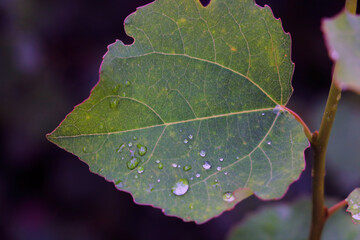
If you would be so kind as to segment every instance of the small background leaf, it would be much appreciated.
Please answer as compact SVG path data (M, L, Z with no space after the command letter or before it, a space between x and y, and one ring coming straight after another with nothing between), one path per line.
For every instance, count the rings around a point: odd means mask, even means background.
M347 211L351 213L353 222L356 223L360 224L360 188L356 188L348 197L347 199L348 205Z
M335 67L334 71L336 80L340 82L344 89L349 88L360 94L360 17L349 13L344 10L343 12L334 18L325 20L323 23L323 29L328 47L330 57L335 61Z
M311 213L311 202L308 200L300 200L300 201L287 205L276 205L272 207L268 207L261 210L248 218L245 222L235 226L229 235L228 240L240 240L244 239L259 240L269 239L284 240L307 240L310 227ZM323 232L322 239L327 240L356 240L360 239L360 228L352 223L345 211L339 210L330 218L326 222Z
M100 81L91 94L90 98L76 108L48 138L61 147L73 153L89 164L91 170L114 182L118 188L132 193L137 203L150 204L163 209L166 214L178 216L187 221L203 222L223 212L253 193L262 198L268 199L279 198L285 193L289 185L298 178L304 167L303 151L308 145L302 126L286 110L279 106L287 103L292 91L290 84L293 68L290 58L290 37L283 32L280 22L274 18L269 8L259 8L251 1L236 1L214 0L206 9L196 0L169 1L159 0L139 10L125 20L127 33L135 38L134 45L126 46L118 41L110 46L101 68Z

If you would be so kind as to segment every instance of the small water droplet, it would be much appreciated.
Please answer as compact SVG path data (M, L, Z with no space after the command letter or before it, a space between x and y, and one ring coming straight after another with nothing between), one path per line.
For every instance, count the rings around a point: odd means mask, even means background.
M193 209L194 208L193 204L189 204L189 209Z
M193 168L189 165L187 165L183 167L183 169L184 171L188 171L192 169Z
M268 141L267 144L270 145L273 143L270 141Z
M198 172L195 176L198 178L201 176Z
M238 161L240 159L238 155L236 158Z
M172 188L173 195L174 194L178 196L184 195L188 190L189 188L189 184L188 180L183 178L184 179L179 179L174 185Z
M193 139L193 135L190 134L188 137L189 139Z
M188 143L188 139L184 139L184 143L187 144Z
M126 81L125 84L126 87L128 87L132 84L131 83L130 81Z
M235 200L235 199L234 195L230 192L227 192L223 194L223 200L227 202L231 202Z
M199 154L201 157L205 157L206 155L206 151L205 150L201 150L199 153Z
M360 213L359 213L352 215L352 218L356 219L354 220L359 220L360 222Z
M82 150L85 154L87 152L87 148L84 146L82 149Z
M219 159L220 163L221 162L225 160L222 158Z
M125 143L121 143L123 144L120 144L118 149L116 149L117 154L118 153L122 153L122 152L125 147Z
M161 163L159 163L158 167L160 170L163 169L164 165Z
M137 170L138 173L140 174L144 172L144 167L143 166L139 166Z
M181 168L181 165L176 166L179 168Z
M263 116L266 114L264 113L260 114Z
M217 171L221 171L222 169L219 165L217 168Z
M118 98L114 98L110 100L109 104L112 109L115 109L117 106L119 102L119 99Z
M157 179L158 184L161 180L159 179Z
M225 170L224 175L228 175L228 172L226 171Z
M193 177L191 177L190 180L193 180Z
M117 94L120 87L120 84L116 85L113 89L113 93L116 94Z
M205 161L203 165L202 165L205 170L209 170L212 166L211 166L210 162L206 161Z
M133 136L133 140L136 141L137 139L137 137L135 136Z
M176 163L172 163L172 167L176 168L177 166L177 164Z
M131 170L135 169L138 165L140 161L139 160L139 159L135 157L131 159L132 160L127 161L127 168Z
M129 142L128 145L128 147L132 147L133 146L132 142Z
M147 151L147 147L140 144L137 144L138 152L140 156L144 156L145 155Z
M158 164L160 163L160 160L158 160L154 161Z

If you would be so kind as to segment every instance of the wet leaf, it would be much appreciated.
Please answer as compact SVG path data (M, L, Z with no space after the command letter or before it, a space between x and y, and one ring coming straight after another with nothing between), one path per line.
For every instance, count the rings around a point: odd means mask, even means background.
M268 239L285 240L307 240L310 228L311 216L311 200L301 200L292 204L282 205L282 204L264 208L260 211L251 216L243 223L236 225L229 234L228 240L241 240L245 239L258 240ZM360 239L360 228L351 223L351 221L345 211L340 210L332 216L326 222L321 239L326 240L349 240Z
M323 30L328 47L329 55L335 62L335 70L334 68L335 79L340 82L343 89L351 89L360 94L360 16L353 15L344 10L342 13L332 19L328 19L323 22Z
M356 188L355 190L351 192L347 199L348 206L347 211L351 213L353 222L359 224L360 222L360 188Z
M275 19L268 7L260 8L251 1L240 1L214 0L205 8L196 0L183 0L179 1L159 0L140 9L125 20L127 33L135 39L134 45L126 46L119 41L110 46L101 67L100 81L87 100L75 108L54 132L48 135L49 140L77 156L88 164L91 170L114 182L118 188L131 193L137 203L152 205L163 209L165 214L178 216L187 221L203 222L231 208L238 202L254 193L264 199L280 198L286 191L289 185L298 178L304 167L303 151L308 145L302 127L284 107L292 93L291 82L293 67L290 58L290 37L283 32L280 21Z

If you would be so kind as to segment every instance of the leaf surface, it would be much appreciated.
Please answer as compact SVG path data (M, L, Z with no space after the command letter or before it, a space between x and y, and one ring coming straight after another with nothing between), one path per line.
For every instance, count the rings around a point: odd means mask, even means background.
M360 16L353 15L344 10L344 11L334 18L325 20L323 23L323 30L328 47L329 55L335 62L334 74L336 79L341 85L343 89L351 89L360 94Z
M244 239L259 240L267 239L286 240L307 240L310 228L311 216L311 201L303 199L292 204L281 204L265 208L251 216L243 223L236 225L231 231L228 237L228 240L240 240ZM356 240L360 239L360 228L353 224L345 212L340 210L332 215L326 222L321 239L328 240Z
M348 205L347 211L351 213L353 222L359 224L360 222L360 188L357 188L351 192L347 199Z
M77 156L88 164L91 170L114 182L119 189L130 192L137 203L148 204L161 208L168 215L175 215L187 221L204 222L230 208L253 193L264 199L280 198L286 191L289 185L298 178L304 167L303 151L308 145L302 127L284 107L292 92L291 81L293 66L290 59L290 37L283 32L280 21L275 19L268 7L260 8L250 0L242 1L214 0L205 8L196 0L183 0L179 1L160 0L139 9L124 21L127 33L135 39L134 44L127 46L118 41L110 46L101 67L100 80L88 99L73 110L56 130L48 136L49 140Z

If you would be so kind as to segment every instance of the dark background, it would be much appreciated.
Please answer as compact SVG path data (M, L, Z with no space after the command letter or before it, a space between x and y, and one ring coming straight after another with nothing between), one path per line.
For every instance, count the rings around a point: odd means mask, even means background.
M224 239L230 228L261 205L275 203L270 201L265 203L253 197L241 203L232 211L228 212L202 225L184 222L178 218L164 216L159 209L134 204L130 195L116 190L113 184L88 171L88 166L72 155L60 149L46 140L45 134L53 130L74 107L88 97L90 91L97 81L99 67L108 45L119 39L128 44L132 42L131 38L124 33L123 20L137 7L151 2L151 0L104 0L100 1L70 0L0 0L0 185L0 239L127 239ZM320 27L321 18L333 16L343 8L344 0L257 0L258 5L269 4L276 18L281 17L285 32L290 32L292 39L292 59L296 65L293 81L294 93L288 106L299 114L314 130L318 127L314 123L311 105L320 98L325 96L330 84L332 63L328 57ZM311 163L308 161L306 170L299 181L292 185L283 201L291 201L300 196L309 195L311 190L310 171ZM327 183L327 193L333 196L344 197L342 193L333 188L330 178ZM309 149L306 154L311 155Z

